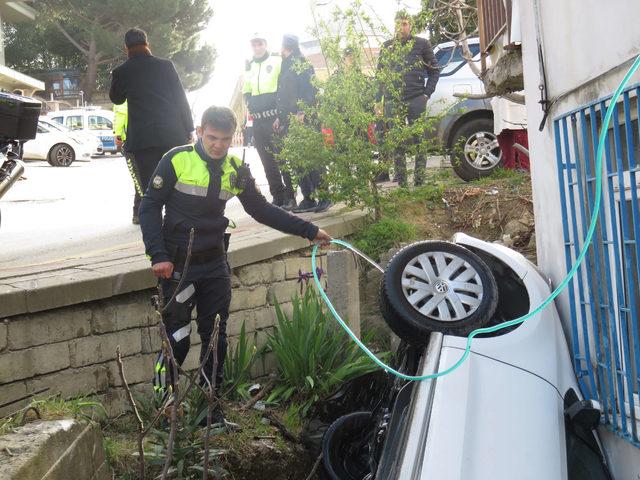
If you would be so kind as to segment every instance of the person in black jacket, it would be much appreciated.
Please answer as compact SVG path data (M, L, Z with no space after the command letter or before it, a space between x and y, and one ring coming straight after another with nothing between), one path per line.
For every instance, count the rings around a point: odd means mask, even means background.
M381 49L378 66L378 71L386 68L401 74L401 81L392 86L398 91L399 97L382 86L379 90L377 101L384 100L384 117L396 116L401 110L410 124L423 117L425 113L428 100L435 90L439 77L439 71L436 58L430 43L427 39L412 35L412 25L410 15L405 11L401 11L396 14L396 37L385 42ZM407 186L406 173L406 159L404 153L398 151L394 158L395 170L395 180L402 186ZM415 160L415 168L414 177L416 185L421 185L424 180L424 174L426 166L426 157L422 154L417 154ZM405 58L395 58L398 49L402 49ZM414 143L419 144L423 138L415 137Z
M177 72L171 61L156 57L151 54L145 31L134 28L126 32L124 41L129 59L113 70L111 86L109 95L112 102L118 105L128 101L127 151L132 155L140 184L144 191L149 183L153 172L164 153L176 146L185 144L190 140L194 127L191 111L184 90ZM136 194L133 210L133 223L137 224L140 199Z
M312 79L315 73L313 68L302 54L299 45L298 36L288 34L283 37L281 54L283 58L278 83L276 101L277 117L273 124L273 129L279 136L281 141L287 135L292 115L300 122L305 122L305 115L301 108L301 104L312 105L316 102L317 88L312 84ZM321 178L319 170L312 170L300 179L300 187L304 197L302 202L292 210L296 213L309 212L313 211L317 213L325 211L332 205L328 200L317 201L312 197L320 184ZM287 191L295 197L294 189L292 185L291 176L287 173L283 173Z
M217 372L213 371L213 355L204 364L203 372L208 381L215 378L218 389L222 385L226 347L226 328L231 298L231 274L226 255L228 239L225 232L230 221L223 215L227 202L236 195L245 210L257 221L281 231L325 244L332 239L326 232L314 225L268 202L260 192L247 166L238 158L228 152L237 124L235 114L228 107L210 107L203 114L196 144L174 148L163 157L142 200L140 211L140 221L146 253L151 260L154 275L160 279L166 308L163 318L176 360L182 365L190 348L191 312L196 306L198 330L202 343L200 356L203 362L212 333L216 316L220 316L217 356ZM155 368L154 388L158 393L167 394L166 385L175 379L161 374L166 367L161 353ZM194 232L189 267L185 267L192 228ZM214 424L224 424L222 413L218 408L214 414ZM173 301L169 302L181 280L183 285Z

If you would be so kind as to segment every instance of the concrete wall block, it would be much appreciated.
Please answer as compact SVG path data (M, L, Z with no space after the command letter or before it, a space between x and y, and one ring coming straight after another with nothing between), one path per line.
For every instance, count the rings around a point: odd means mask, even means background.
M154 366L157 356L156 354L142 354L123 358L123 364L125 377L128 384L131 385L143 382L151 382L154 374ZM119 371L118 366L116 361L112 361L107 364L109 374L110 386L114 386L119 387L123 386Z
M55 343L17 351L0 354L0 384L32 377L36 375L48 373L69 367L70 363L68 343Z
M105 362L116 358L116 347L120 344L121 356L128 356L137 354L142 351L142 337L140 328L101 335L96 335L82 339L73 340L69 345L69 352L71 360L71 366L76 367Z
M38 345L63 341L86 336L91 333L90 321L92 313L90 308L82 306L73 306L17 317L8 323L8 346L12 351Z
M6 349L8 342L8 329L7 322L0 322L0 352Z
M26 382L22 381L12 383L3 385L0 388L0 404L5 404L26 396L28 392L27 391ZM19 402L9 404L5 407L0 408L0 416L8 415L16 411L29 401L26 399Z
M151 319L156 316L153 308L146 298L148 294L120 296L115 304L112 299L103 301L97 303L97 307L94 311L92 322L92 333L101 334L121 330L145 326L149 325Z
M227 336L234 336L239 335L243 324L245 325L245 332L248 334L256 329L256 312L261 310L244 310L231 314L227 322Z
M284 282L276 283L270 286L269 293L269 302L272 306L277 298L277 302L283 303L290 302L295 295L300 293L300 285L297 280L289 280Z
M254 311L255 322L254 325L254 330L258 330L266 328L272 328L276 323L276 316L274 308L263 308ZM286 308L283 306L288 304L284 304L280 308Z
M190 343L192 347L199 346L202 342L197 330L198 330L197 322L193 320L191 324Z
M230 308L230 312L236 312L236 311L252 309L266 305L267 301L267 287L263 285L252 288L240 288L233 290Z
M303 273L312 271L311 258L309 257L290 257L284 259L285 269L285 275L287 280L300 278L299 277L300 270Z
M349 251L333 251L328 253L327 258L327 262L328 268L331 272L331 279L328 283L328 289L327 293L334 306L357 336L360 336L360 294L359 273L353 257Z
M50 395L59 394L64 398L68 398L82 394L96 393L96 392L107 389L111 384L108 366L104 364L77 369L68 369L55 373L34 378L27 381L27 388L29 392L34 392L39 391L45 388L50 388L44 395Z

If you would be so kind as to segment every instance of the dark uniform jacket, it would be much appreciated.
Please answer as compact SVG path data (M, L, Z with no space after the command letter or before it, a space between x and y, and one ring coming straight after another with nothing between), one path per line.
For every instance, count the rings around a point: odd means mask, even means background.
M421 95L431 96L435 90L439 77L438 65L430 43L426 38L412 36L405 40L395 38L384 43L380 53L378 65L378 71L387 65L394 71L403 73L402 85L396 85L402 92L402 98L406 101ZM403 62L396 62L390 57L396 45L406 45L408 41L413 43ZM378 94L378 102L385 93L382 87Z
M278 112L278 117L282 126L288 124L289 119L289 115L298 113L300 109L298 104L300 101L308 105L314 104L317 91L312 82L312 78L315 72L312 65L307 62L304 56L295 53L290 55L282 61L281 71L278 79L278 83L276 104Z
M110 92L110 99L115 104L121 104L127 99L129 114L127 136L127 149L132 152L153 147L172 147L185 144L194 128L191 111L182 85L177 72L171 61L159 58L148 54L141 53L134 56L113 70Z
M244 208L256 221L286 233L297 235L312 240L317 236L318 227L269 203L257 188L253 179L249 177L242 188L238 186L238 171L242 161L229 153L224 159L215 160L205 153L200 143L174 148L162 158L140 206L139 216L146 252L153 264L165 261L173 261L176 249L187 249L191 227L195 229L193 253L204 252L223 246L224 233L230 221L224 216L226 202L236 194ZM163 205L165 209L164 222L162 215Z

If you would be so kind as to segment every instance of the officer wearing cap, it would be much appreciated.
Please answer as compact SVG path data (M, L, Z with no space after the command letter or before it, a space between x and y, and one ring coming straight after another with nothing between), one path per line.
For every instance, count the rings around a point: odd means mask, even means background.
M254 142L262 162L274 204L290 210L296 205L294 196L291 190L286 188L281 171L274 155L274 140L273 123L277 117L277 108L276 104L278 81L281 69L281 56L268 52L266 39L264 35L257 33L251 38L251 44L253 51L253 58L247 62L243 87L243 93L249 112L253 118L253 132Z
M196 306L198 330L202 342L201 363L204 358L213 330L215 316L220 315L217 357L216 386L222 385L226 347L226 328L231 297L231 273L226 257L228 237L225 233L229 223L224 214L227 201L237 196L245 210L257 221L281 231L324 243L330 241L330 236L313 224L299 218L267 202L256 186L249 170L240 159L228 152L237 124L235 115L229 108L213 106L205 111L197 131L198 139L196 144L174 148L163 157L154 173L141 204L140 221L146 252L151 260L153 272L160 280L166 306L163 318L177 362L183 364L190 346L191 312ZM164 360L161 354L156 365L155 390L166 393L165 387L172 377L166 378ZM213 374L213 355L205 363L203 374L210 380ZM194 237L188 271L185 267L191 229L194 229ZM219 409L214 416L214 423L225 423L222 413ZM181 291L175 291L182 277ZM175 293L175 301L167 303Z

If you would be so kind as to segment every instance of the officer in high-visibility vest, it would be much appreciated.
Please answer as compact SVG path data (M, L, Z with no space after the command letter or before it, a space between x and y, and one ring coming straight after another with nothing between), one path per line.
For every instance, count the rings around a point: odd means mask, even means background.
M114 119L113 124L113 132L115 139L116 146L122 153L125 158L134 186L134 199L132 221L133 224L139 224L138 213L138 206L143 195L144 191L140 183L140 177L137 171L131 152L128 152L125 145L127 132L128 118L128 105L126 101L122 104L113 106Z
M281 56L268 52L266 39L264 35L256 33L250 40L254 55L252 59L247 62L243 87L243 94L250 114L253 118L253 136L267 179L274 204L290 210L296 206L295 196L291 188L287 188L283 180L281 171L274 155L274 138L273 123L277 117L277 108L276 104L278 80L281 69Z
M231 297L231 275L226 256L228 237L225 232L230 221L223 215L227 201L237 196L245 210L257 221L284 232L300 236L316 242L327 243L331 237L316 226L269 203L257 188L248 168L240 159L228 152L237 124L235 114L228 107L210 107L203 114L196 144L174 148L164 155L153 175L140 207L140 221L146 252L151 260L153 272L160 280L166 307L163 318L175 357L180 364L185 360L190 346L191 312L196 306L198 330L202 342L201 357L203 361L212 334L216 314L221 318L217 351L217 370L213 378L213 356L207 359L203 371L207 379L215 378L218 389L223 381L223 367L226 351L226 328ZM163 374L167 371L161 354L156 365L155 390L164 393L168 384L173 381L172 376ZM184 268L187 257L191 229L195 232L188 270ZM222 413L219 409L215 414L214 423L225 423ZM167 304L183 276L182 285L173 302Z

